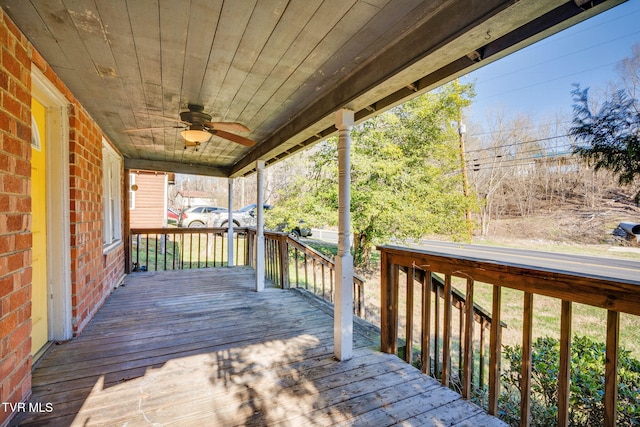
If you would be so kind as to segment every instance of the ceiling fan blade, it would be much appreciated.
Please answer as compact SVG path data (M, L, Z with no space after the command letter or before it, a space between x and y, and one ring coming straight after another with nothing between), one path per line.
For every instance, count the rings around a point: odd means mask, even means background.
M242 145L249 147L255 145L255 141L249 139L244 137L220 130L215 130L217 131L211 132L215 135L220 137Z
M144 131L157 130L178 129L183 129L186 127L182 126L167 126L163 127L152 127L146 128L126 129L122 131L125 132L130 133L135 132Z
M246 126L240 123L236 122L203 122L202 124L212 129L217 130L227 131L246 132L251 131Z

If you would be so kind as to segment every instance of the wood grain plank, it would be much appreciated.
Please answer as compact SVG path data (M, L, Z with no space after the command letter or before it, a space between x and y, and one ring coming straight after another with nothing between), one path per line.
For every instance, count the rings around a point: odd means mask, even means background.
M523 304L523 333L522 352L521 387L520 412L520 427L529 427L531 419L531 386L532 364L532 351L533 319L533 294L525 292Z
M430 420L460 421L481 413L478 408L395 356L373 350L376 341L371 335L371 329L354 322L354 358L341 363L333 358L333 321L330 308L301 292L269 288L260 294L252 291L254 272L249 268L238 267L132 274L111 296L80 337L54 348L36 368L33 377L33 402L52 402L53 413L20 414L16 422L21 425L125 425L154 423L184 425L321 425L396 422L408 419L417 424Z
M452 312L453 308L451 302L452 288L450 275L446 275L443 292L444 305L443 322L443 350L442 373L441 381L443 386L448 386L449 384L451 372L451 352L452 330Z
M466 298L464 314L465 318L464 341L464 347L462 385L462 396L466 399L470 399L473 379L474 347L473 343L474 333L474 323L475 325L473 308L474 300L474 281L471 279L467 279L466 288Z
M618 381L618 366L620 330L620 313L608 309L607 314L606 358L605 366L604 415L604 425L608 427L615 427L617 420Z
M560 335L560 355L558 379L558 427L567 427L569 424L569 407L570 385L571 350L572 328L572 304L568 301L561 301L561 308Z
M501 338L501 328L500 324L501 318L501 287L493 285L492 320L490 333L489 378L489 392L488 413L495 416L498 412L498 398L500 391L500 380Z
M431 375L431 347L430 343L431 339L431 305L432 283L431 271L426 271L422 277L422 356L422 372L428 375Z

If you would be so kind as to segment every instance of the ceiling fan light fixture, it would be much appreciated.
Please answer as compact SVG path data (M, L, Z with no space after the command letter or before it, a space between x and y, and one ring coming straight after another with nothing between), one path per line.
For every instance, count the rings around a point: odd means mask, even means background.
M212 135L201 127L202 126L193 125L190 128L182 131L181 135L186 141L199 143L203 143L209 140Z

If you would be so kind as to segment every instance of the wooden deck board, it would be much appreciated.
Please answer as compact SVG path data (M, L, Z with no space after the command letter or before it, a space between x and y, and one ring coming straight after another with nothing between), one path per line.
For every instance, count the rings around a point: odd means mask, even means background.
M299 293L270 288L261 293L253 292L254 271L246 268L220 268L158 273L140 273L127 277L125 287L117 288L80 337L53 347L34 369L32 402L52 403L52 413L22 413L13 422L17 425L172 425L187 426L280 425L284 426L381 425L502 425L499 421L396 357L378 352L370 329L354 326L354 358L338 363L333 357L333 319L326 307Z

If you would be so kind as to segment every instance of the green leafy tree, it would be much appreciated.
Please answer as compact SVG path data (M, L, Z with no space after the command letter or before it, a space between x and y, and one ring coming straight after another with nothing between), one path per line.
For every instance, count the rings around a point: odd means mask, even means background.
M442 233L462 239L466 232L464 213L470 202L463 195L459 163L458 140L456 128L459 109L469 105L474 87L453 82L436 92L425 94L357 126L352 130L351 171L351 216L354 240L354 263L359 266L367 266L373 245L386 242L392 236L403 238L420 238L430 233ZM338 199L337 139L331 139L320 144L310 159L310 169L307 175L279 193L278 210L273 213L273 222L281 221L285 211L308 216L317 225L323 223L335 226L337 221Z
M574 97L574 113L573 124L569 132L576 140L572 151L593 164L596 170L605 169L613 172L617 177L621 185L632 184L640 174L640 115L637 111L636 101L621 90L613 93L609 99L605 101L597 112L592 112L588 98L588 88L583 90L578 85L572 93ZM640 190L634 197L635 203L640 203Z

